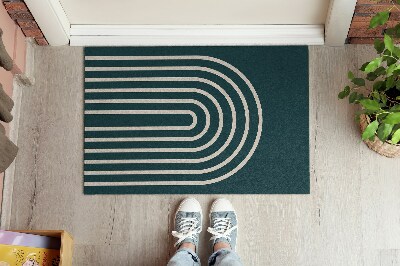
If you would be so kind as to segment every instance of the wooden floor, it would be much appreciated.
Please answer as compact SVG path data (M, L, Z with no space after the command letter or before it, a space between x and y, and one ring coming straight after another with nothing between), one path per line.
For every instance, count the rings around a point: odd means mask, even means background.
M238 252L246 265L400 265L400 160L384 158L369 150L360 140L358 127L353 118L354 109L345 102L337 100L337 93L345 85L347 69L355 69L374 55L373 49L363 46L349 46L337 48L310 47L310 140L311 162L311 195L227 195L237 209L240 226ZM21 118L18 141L20 149L17 159L13 190L11 214L4 213L7 222L1 226L13 229L65 229L74 235L75 241L74 265L165 265L174 250L173 245L174 240L170 234L174 213L178 203L185 196L175 195L143 196L125 195L83 196L82 189L83 123L83 49L74 47L38 47L35 52L36 85L23 91ZM203 229L200 254L202 259L206 263L209 236ZM198 195L198 199L206 212L217 195Z

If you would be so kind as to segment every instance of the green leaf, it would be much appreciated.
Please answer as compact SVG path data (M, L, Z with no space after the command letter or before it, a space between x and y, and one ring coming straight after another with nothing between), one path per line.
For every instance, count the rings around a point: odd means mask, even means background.
M387 115L387 113L381 113L379 116L382 121Z
M400 129L397 129L394 133L391 139L392 144L397 144L400 140Z
M396 105L393 105L395 106L391 107L389 111L392 112L400 112L400 104Z
M392 131L393 127L393 125L389 124L380 124L377 131L378 138L383 142L385 142L389 136Z
M399 58L400 56L400 48L399 48L395 46L394 47L393 53Z
M380 97L382 102L385 107L387 103L387 97L385 93L382 93Z
M393 53L394 47L393 41L391 37L389 35L385 34L384 37L384 42L386 49L387 49L392 53Z
M363 64L360 68L361 71L364 71L366 66L371 62L367 62Z
M371 94L376 101L380 101L380 96L379 92L375 91L374 90Z
M378 77L375 73L376 72L370 72L372 73L368 73L366 77L367 80L371 81L375 81Z
M387 11L383 11L385 12L379 12L371 19L370 23L369 28L376 28L377 26L385 24L388 21L389 17L389 12Z
M357 99L357 95L358 97L357 92L352 92L349 97L349 103L354 103Z
M374 74L378 76L382 75L386 73L386 69L385 68L381 66L382 67L380 67L374 71Z
M396 85L396 89L399 90L400 90L400 78L398 81L397 79Z
M397 61L395 58L391 57L386 57L386 61L388 66L395 64Z
M400 96L398 96L397 95L396 100L400 100Z
M342 90L344 91L342 91L338 94L338 98L341 99L343 99L349 95L350 91L350 87L348 86L347 86Z
M349 71L348 74L348 78L351 82L352 79L354 79L354 75L352 71Z
M378 54L379 52L379 54L383 52L385 48L384 42L383 41L379 39L375 39L374 42L374 46L377 52Z
M370 62L365 68L364 72L369 73L374 71L379 67L382 62L382 58L380 57L378 57L371 61Z
M362 139L364 140L372 138L375 134L378 128L379 124L377 120L374 121L368 125L362 134Z
M360 113L367 114L367 115L371 115L376 113L376 111L366 109L362 109L362 111L360 111Z
M355 111L356 116L357 115L366 114L367 110L366 109L363 109Z
M385 50L383 54L384 54L383 56L383 60L387 62L387 66L389 66L396 63L397 61L397 59L392 57L394 56L392 54L389 50Z
M389 89L395 86L395 81L393 76L391 76L387 78L386 83L386 89Z
M380 80L381 81L376 81L373 85L373 89L374 91L378 91L383 90L381 89L385 86L385 82Z
M396 33L396 32L395 28L388 28L384 30L384 33L390 35L390 36L394 36Z
M397 4L400 4L400 0L396 0Z
M397 66L396 68L393 72L393 75L397 76L400 75L400 68L399 70Z
M386 70L386 72L387 76L391 76L392 75L394 70L395 70L397 66L396 64L393 64L389 66Z
M374 100L368 99L362 99L364 100L360 100L360 102L365 109L371 110L375 111L380 110L380 106L378 102Z
M361 78L355 78L351 81L356 85L359 86L365 86L365 80Z
M387 124L392 124L392 125L400 123L400 112L393 112L395 113L391 113L387 115L383 122Z

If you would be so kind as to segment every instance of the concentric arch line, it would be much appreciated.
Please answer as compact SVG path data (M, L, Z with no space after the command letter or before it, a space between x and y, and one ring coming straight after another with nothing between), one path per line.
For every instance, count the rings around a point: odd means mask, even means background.
M213 95L201 89L195 88L133 88L119 89L113 88L111 89L86 89L84 93L102 93L106 92L110 93L127 92L139 93L137 92L156 93L171 93L178 92L197 93L206 96L214 105L217 109L221 125L219 125L222 131L223 123L223 114L222 109L220 105ZM167 126L163 127L159 126L158 125L157 130L178 130L176 125L175 127ZM201 107L203 111L207 110L206 115L206 122L210 120L210 114L207 108L203 104L205 110ZM93 140L94 142L100 138L85 138L85 140ZM199 138L203 136L196 137L203 133L200 133L195 136L193 140L201 139ZM96 127L100 132L104 128L109 128L107 127ZM106 138L112 140L117 140L122 138ZM125 127L124 126L125 130L130 130L130 127ZM128 141L132 138L123 138ZM196 125L194 126L190 125L192 130ZM149 128L147 127L141 127L143 128ZM85 126L85 131L87 131L86 128ZM209 124L207 128L208 131ZM141 129L146 130L148 129ZM196 122L197 125L197 119Z
M93 131L132 131L151 130L155 131L156 130L162 130L166 131L171 130L178 130L187 131L191 130L197 126L197 115L193 112L186 113L192 117L192 123L188 126L144 126L138 127L138 126L116 127L84 127L84 131L86 132ZM84 114L107 114L103 111L93 113L89 111L85 111ZM95 142L93 141L97 138L85 138L86 143L87 142ZM120 138L109 138L114 140L118 139L122 139ZM174 112L170 114L179 114L178 112ZM160 114L160 112L156 112L153 114ZM111 114L117 114L116 112L112 112ZM99 138L99 141L102 141L102 138ZM133 113L138 115L138 112ZM131 112L127 114L132 114L132 112Z
M182 131L189 131L193 129L197 126L197 115L193 112L192 112L188 114L191 115L192 119L193 119L191 125L187 126L132 126L110 127L84 127L84 131L86 132L97 131L162 131L173 131L177 130ZM99 89L96 91L97 89L88 89L84 91L86 92L84 93L96 92L112 92L113 88L108 91L110 89ZM85 138L86 143L87 142L92 142L91 138ZM88 114L88 110L83 113ZM95 139L97 138L92 138ZM112 139L114 138L109 138Z
M84 132L95 131L189 131L195 128L197 124L197 120L192 122L192 124L188 126L132 126L110 127L84 127ZM117 92L115 93L122 92L150 92L155 88L130 88L122 89L118 88L102 89L85 89L85 93L103 93L112 92L110 93ZM173 90L178 88L159 88L160 92L165 89ZM86 140L89 138L85 138L85 142Z
M197 159L155 159L139 160L135 159L125 160L125 163L197 163L205 162L217 157L228 147L232 140L236 130L236 111L232 101L227 93L218 85L215 83L212 85L225 93L227 99L231 107L232 115L232 127L227 140L217 151L208 156ZM157 152L161 150L169 152L176 152L180 151L185 152L192 152L199 149L203 150L211 146L218 138L222 130L221 123L216 135L208 143L196 148L147 148L149 149L138 148L105 149L87 149L92 153L117 152ZM131 170L127 171L86 171L85 173L109 175L118 174L141 174L145 171L139 170ZM126 103L134 102L138 100L126 99L121 100L115 99L111 100L95 100L98 101L111 101L115 103L121 102ZM249 121L246 121L247 127L245 127L245 133L242 138L246 139L248 132L248 125ZM166 170L155 170L153 171L147 171L157 175L162 171L168 171ZM187 170L185 174L195 174L197 170ZM117 163L113 160L103 161L110 164ZM142 78L123 78L131 80L144 79ZM245 99L242 99L242 103L247 106ZM170 101L177 101L180 99L174 99ZM175 78L162 78L165 79L177 79ZM214 82L204 79L208 82L212 83ZM101 161L95 164L102 164ZM155 80L160 78L151 78ZM97 82L100 79L96 78ZM178 78L181 79L188 79L186 78ZM239 89L235 83L235 86Z
M228 77L222 73L213 69L207 67L191 66L172 67L168 66L169 67L140 67L140 70L154 71L155 70L175 70L198 71L208 72L220 77L229 83L235 90L238 93L244 107L246 120L244 134L242 139L246 140L249 129L249 113L246 100L238 85ZM221 154L229 145L233 138L236 128L236 112L233 120L231 133L228 138L228 139L218 151L206 157L198 159L155 159L141 160L139 161L135 159L125 160L125 163L159 163L199 163L211 160ZM141 79L151 79L149 78L85 78L85 81L92 81L96 82L103 81L137 81ZM138 174L142 174L144 170L127 170L123 171L114 171L110 174ZM118 149L118 151L114 148L112 152L131 151L134 149L124 148L123 149ZM90 171L92 172L101 173L108 176L110 171ZM153 171L148 171L148 174L159 174L161 170L155 170ZM196 174L196 170L188 170L185 174ZM124 67L125 70L135 70L135 67ZM227 100L228 95L223 88L219 86L220 89L226 93L224 95ZM108 67L103 67L104 71L107 71ZM108 163L113 163L111 159ZM236 149L240 150L241 146ZM179 78L184 80L187 78ZM166 79L170 79L168 76ZM210 80L206 79L210 82Z
M207 108L199 101L190 99L186 100L180 99L158 99L160 100L152 99L114 99L110 100L106 99L104 100L85 100L85 103L154 103L187 103L194 104L198 106L202 109L205 114L206 118L206 122L205 126L201 132L195 136L191 137L132 137L126 138L122 137L106 138L85 138L85 142L107 142L130 141L193 141L199 139L205 135L208 130L210 126L210 114ZM179 110L114 110L110 110L102 111L96 110L94 114L111 114L130 113L135 114L139 113L146 114L187 114L191 115L195 124L197 124L197 115L193 111ZM102 152L103 149L85 149L85 152L89 153L93 153ZM93 114L92 111L85 111L85 115L89 112L92 112L88 114ZM98 127L100 131L104 128L108 127ZM110 152L108 148L105 152ZM130 126L125 128L129 130ZM150 112L143 112L148 111Z
M130 138L85 138L85 141L90 140L89 142L105 141L109 142L113 140L120 141L153 141L154 138L157 141L192 141L201 138L208 131L210 124L210 116L208 111L204 105L195 100L167 99L152 100L144 99L126 99L122 100L115 99L111 100L94 100L94 103L173 103L193 103L201 107L206 114L206 125L202 132L193 137L174 137ZM166 89L169 92L195 92L206 96L212 101L218 110L219 122L218 128L213 138L206 144L201 147L203 150L212 145L218 138L222 132L223 124L223 114L221 106L218 102L212 95L205 91L197 88L176 89L155 88L157 89L123 89L123 91L142 92L164 92ZM133 163L196 163L206 161L216 157L223 151L221 151L200 159L154 159L140 160L136 159L114 160L85 160L84 162L88 164L111 164L120 163L124 164ZM145 148L125 149L84 149L90 151L86 153L122 152L121 150L132 152L190 152L194 149L198 152L198 148ZM106 91L110 90L110 91L115 89L105 89ZM93 104L92 100L86 100ZM98 91L102 89L94 89Z
M219 182L229 177L241 169L248 161L254 153L260 140L262 129L262 113L261 104L257 94L253 86L246 76L235 67L224 61L213 57L205 56L200 56L194 55L196 56L86 56L84 60L202 60L216 63L226 67L238 75L246 84L249 88L254 98L257 107L258 123L257 133L253 144L249 152L244 159L234 168L228 172L216 178L199 181L144 181L112 182L84 182L84 186L129 186L152 185L205 185ZM223 164L228 160L230 161L238 154L239 150L236 150ZM243 147L245 140L243 137L239 145L240 149ZM97 172L95 171L85 171L85 174L97 174L92 172ZM219 167L219 168L224 166L220 164L211 168ZM177 174L177 171L172 171L172 174ZM248 123L249 116L245 116ZM114 172L108 174L119 174ZM248 107L244 110L248 112Z
M228 141L218 150L209 156L198 159L151 159L141 160L137 159L115 160L86 160L83 162L90 164L106 164L125 163L123 164L132 163L198 163L210 160L221 154L229 144L231 140ZM194 148L138 148L120 149L85 149L85 152L90 153L122 152L121 151L129 152L192 152L199 149L199 147ZM169 99L159 99L155 100L141 99L113 99L111 100L86 100L90 103L160 103L193 103L198 104L202 108L207 108L199 102L195 100ZM216 141L222 132L223 122L223 115L222 110L218 103L219 113L219 124L218 129L215 135L208 143L201 146L202 149L209 147ZM99 113L103 112L110 113L119 113L121 110L115 110L99 111L97 110L93 112ZM203 131L207 131L209 127L209 118L207 125ZM128 113L132 110L122 110L126 113ZM162 114L166 113L165 109L160 111ZM146 111L154 111L149 113L154 113L158 111L150 110ZM132 111L136 113L137 109ZM176 111L169 110L172 113ZM172 138L175 140L180 138ZM144 110L140 110L141 113ZM169 139L168 137L163 139ZM206 109L204 111L208 112ZM234 129L232 135L233 137Z
M214 154L219 155L229 145L233 138L236 128L236 110L232 100L223 88L214 82L207 79L194 77L165 77L161 78L157 77L150 78L125 78L122 80L131 81L188 81L193 82L193 81L207 84L213 87L219 91L225 98L227 100L231 110L232 116L232 127L229 135L227 140L223 146ZM85 153L93 153L116 152L181 152L198 152L204 150L209 147L216 142L222 129L220 124L217 133L209 142L201 146L194 148L160 148L142 149L132 148L110 149L85 149ZM120 101L128 104L130 100L124 99L119 100L115 99L114 101ZM100 78L95 78L94 80L90 79L86 81L106 81ZM107 173L110 175L112 173Z

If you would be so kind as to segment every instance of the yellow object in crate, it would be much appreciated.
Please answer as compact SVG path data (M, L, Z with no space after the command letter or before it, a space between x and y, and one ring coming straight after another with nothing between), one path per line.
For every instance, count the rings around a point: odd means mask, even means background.
M27 247L23 246L7 245L0 244L0 266L48 266L59 265L60 257L60 250L57 250L41 248Z
M52 237L56 237L61 239L60 258L60 260L59 264L55 264L55 265L64 266L71 266L72 264L73 241L72 236L67 232L63 230L13 230L14 232L27 233L31 234L47 236ZM38 266L33 264L32 264L34 266ZM4 266L2 265L0 264L0 266ZM32 265L27 264L30 266ZM28 265L23 265L26 266Z

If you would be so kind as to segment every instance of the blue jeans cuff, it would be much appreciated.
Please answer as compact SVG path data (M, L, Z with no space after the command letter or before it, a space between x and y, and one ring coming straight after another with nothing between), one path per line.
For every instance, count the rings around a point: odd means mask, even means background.
M186 248L182 248L177 251L178 252L185 252L189 253L192 257L193 261L198 262L200 262L200 260L197 254L191 249Z
M214 265L216 263L216 259L217 257L222 255L222 256L227 254L233 251L230 249L219 249L219 250L215 252L210 256L209 261L209 265Z

